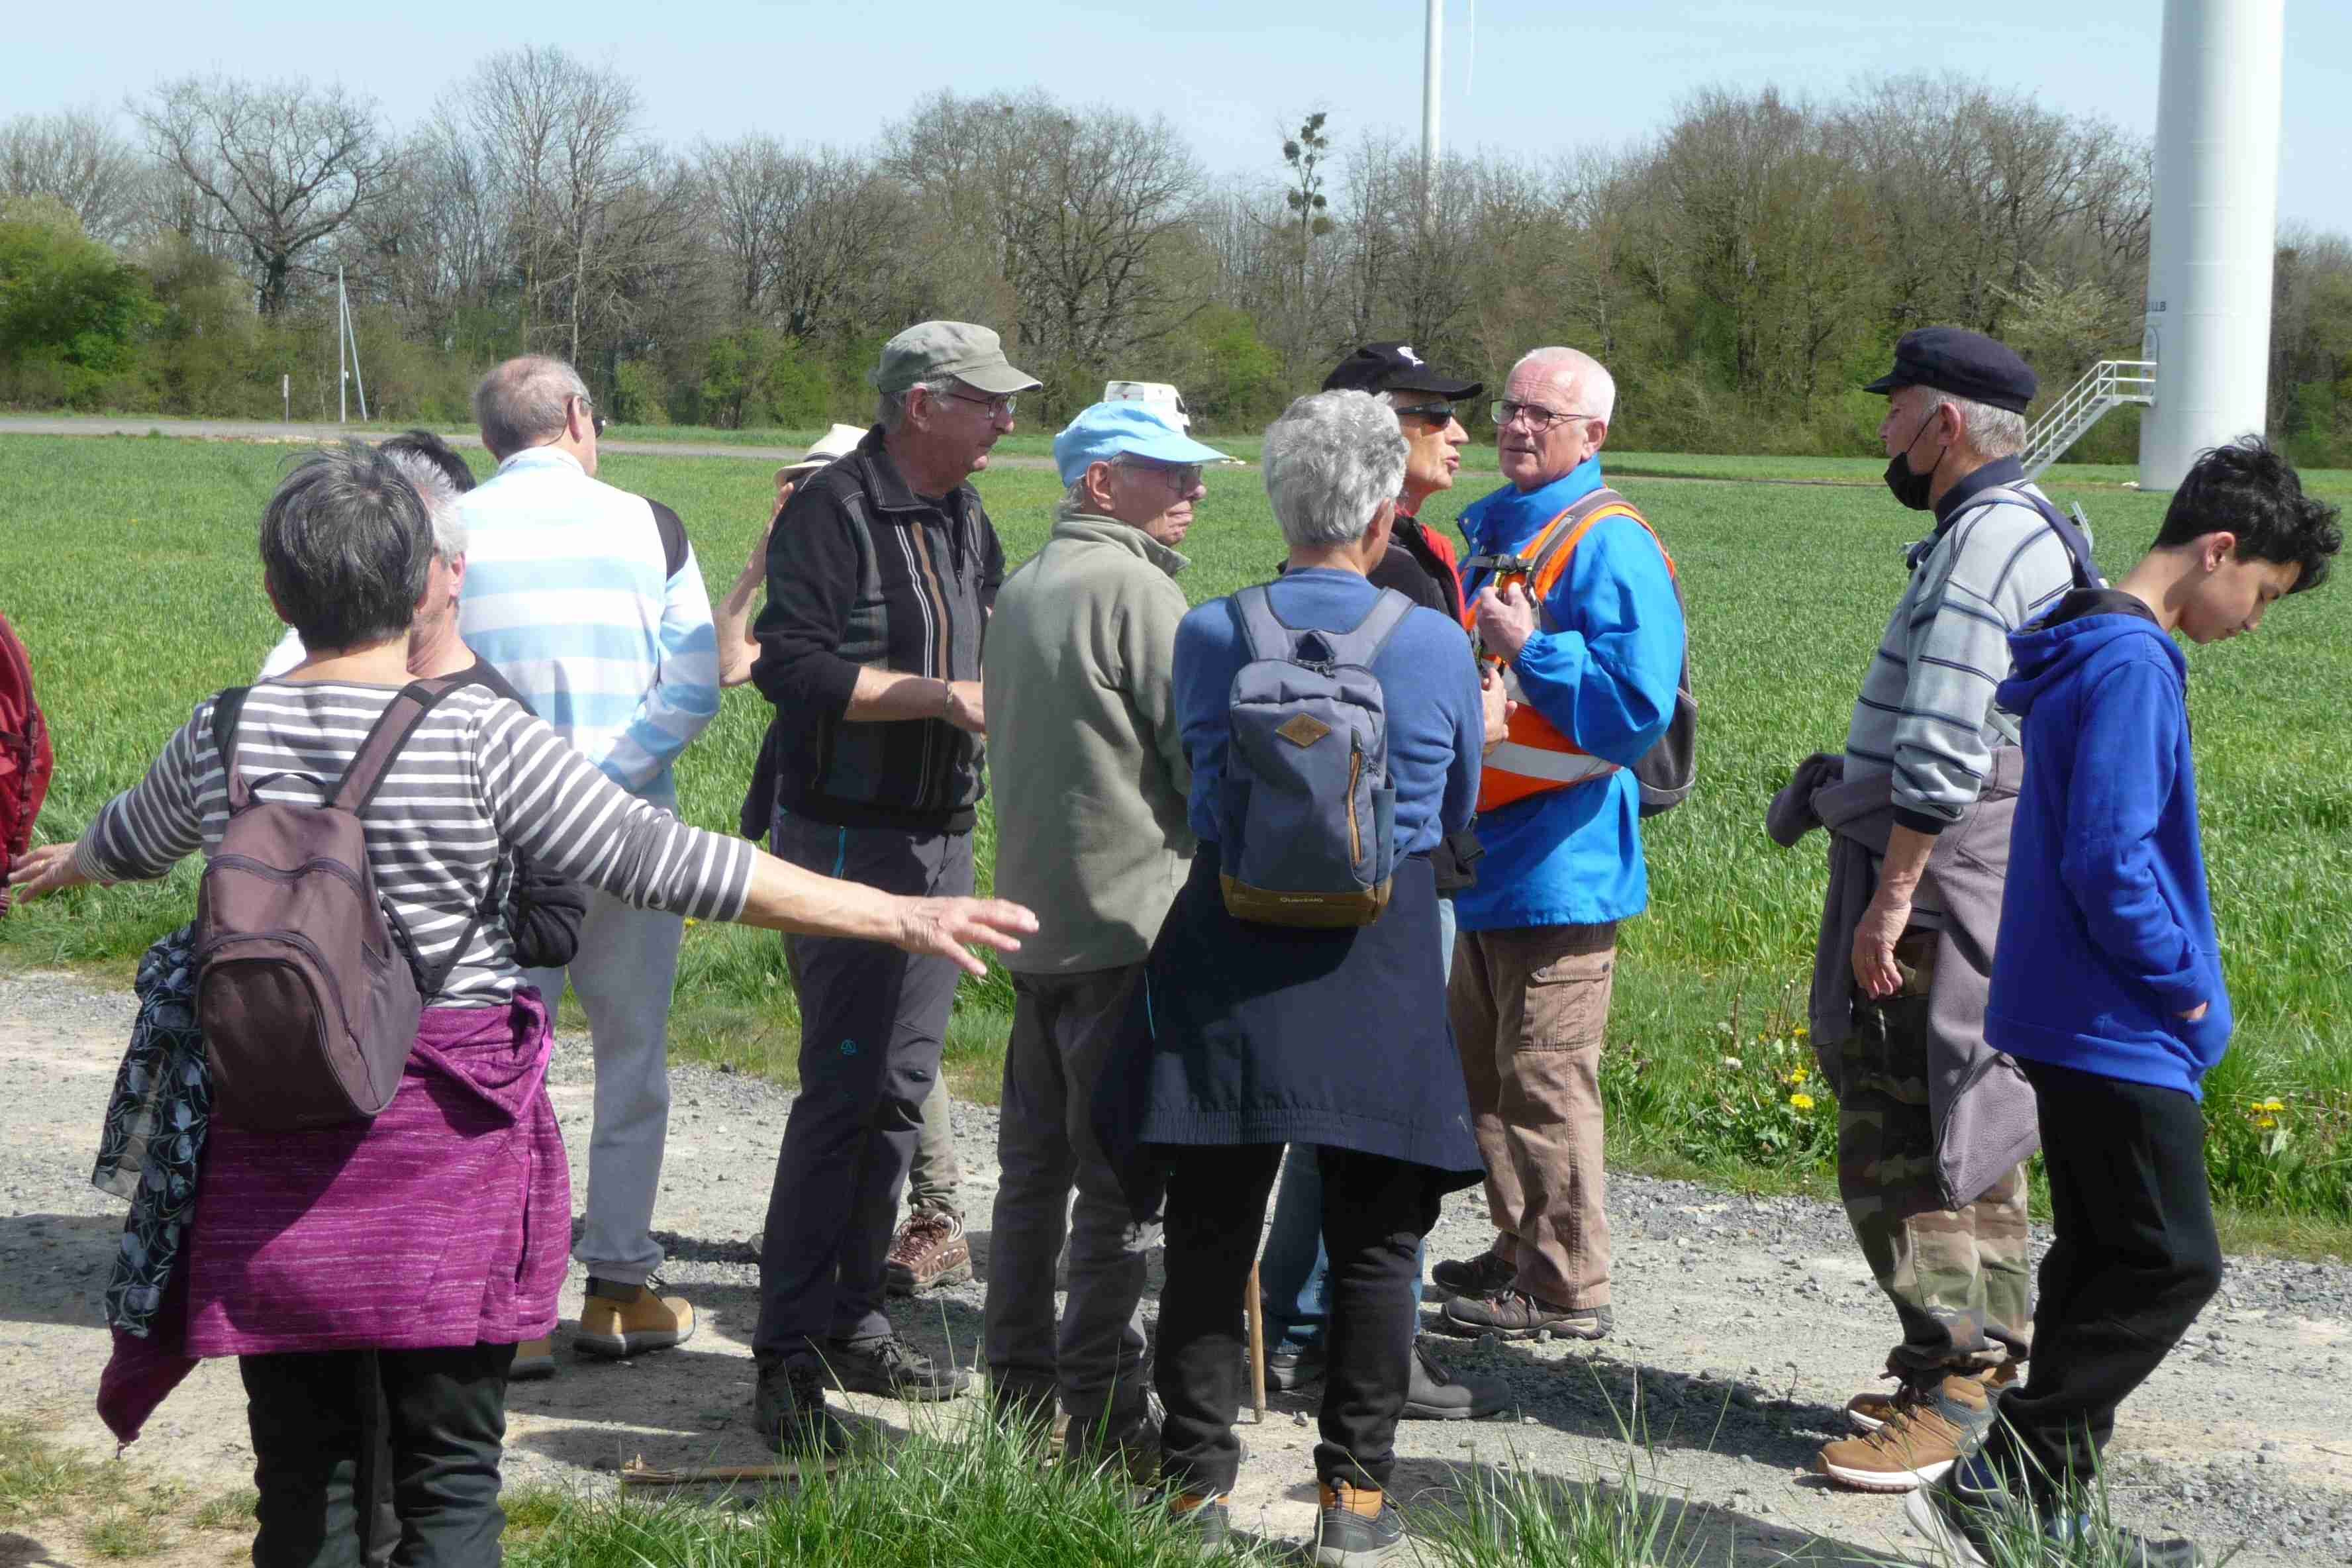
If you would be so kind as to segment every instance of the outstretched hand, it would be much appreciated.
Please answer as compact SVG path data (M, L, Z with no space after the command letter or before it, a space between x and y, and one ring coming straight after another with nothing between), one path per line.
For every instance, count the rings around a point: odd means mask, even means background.
M78 870L74 859L75 843L66 842L36 847L16 861L9 872L8 882L12 899L28 902L60 890L91 884L93 879Z
M1026 908L1005 900L966 898L904 899L895 945L918 955L947 957L974 976L986 973L986 964L969 949L982 946L1003 952L1018 951L1020 936L1038 930L1037 918Z

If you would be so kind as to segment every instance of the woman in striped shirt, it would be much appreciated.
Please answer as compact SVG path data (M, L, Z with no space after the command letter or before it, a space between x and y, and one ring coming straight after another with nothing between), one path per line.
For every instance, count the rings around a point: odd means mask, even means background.
M637 905L785 931L866 938L982 969L971 947L1013 948L1036 921L1020 907L992 900L902 898L804 871L738 839L698 830L621 790L517 703L477 687L450 693L420 723L362 814L376 889L412 939L422 974L439 975L397 1096L374 1121L306 1132L261 1132L215 1120L204 1160L197 1215L174 1282L182 1343L119 1336L100 1408L126 1441L196 1357L236 1353L247 1385L259 1495L256 1564L356 1563L381 1550L362 1475L378 1432L388 1426L403 1563L495 1563L503 1517L497 1501L507 1372L516 1342L551 1331L570 1228L568 1173L544 1080L549 1042L544 1005L522 982L489 885L507 850ZM288 675L253 688L235 725L236 764L257 799L315 804L400 689L435 542L417 494L385 458L354 444L325 452L294 471L270 500L260 527L266 587L310 652ZM216 847L228 816L227 783L207 697L134 787L110 801L77 843L37 848L8 879L26 899L87 884L160 878L184 857Z

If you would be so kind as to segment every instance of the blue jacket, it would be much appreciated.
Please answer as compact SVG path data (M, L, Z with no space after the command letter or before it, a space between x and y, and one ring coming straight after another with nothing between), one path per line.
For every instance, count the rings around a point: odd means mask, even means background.
M1393 829L1399 857L1433 850L1445 834L1464 827L1475 809L1484 739L1484 721L1476 670L1463 630L1434 611L1416 606L1402 619L1370 668L1381 686L1388 726L1389 766L1397 795ZM1174 702L1191 774L1188 821L1200 840L1223 844L1234 836L1221 815L1225 795L1221 786L1230 737L1228 712L1234 679L1249 658L1247 639L1231 598L1221 598L1193 608L1178 626L1173 654ZM1287 573L1268 585L1269 602L1287 626L1345 631L1362 622L1381 593L1362 575L1337 569L1317 568Z
M1520 685L1537 710L1584 751L1629 768L1664 735L1671 721L1685 655L1685 617L1664 560L1650 533L1632 519L1612 517L1588 531L1546 606L1555 631L1536 631L1514 662ZM1639 826L1637 784L1629 770L1596 781L1543 794L1480 815L1476 833L1485 850L1476 885L1455 895L1459 927L1471 931L1613 921L1641 914L1647 905L1647 880ZM1596 457L1549 485L1524 494L1508 486L1470 505L1458 521L1472 554L1519 552L1559 513L1604 484ZM1465 574L1465 598L1478 593L1486 574Z
M2201 854L2182 655L2136 599L2108 589L2074 592L2042 622L2011 637L2014 672L1997 690L2000 705L2022 717L2026 772L2015 822L1985 1028L1988 1042L2011 1055L2201 1097L2200 1080L2224 1053L2234 1020L2221 965ZM2193 1025L2181 1017L2203 1003L2210 1012Z

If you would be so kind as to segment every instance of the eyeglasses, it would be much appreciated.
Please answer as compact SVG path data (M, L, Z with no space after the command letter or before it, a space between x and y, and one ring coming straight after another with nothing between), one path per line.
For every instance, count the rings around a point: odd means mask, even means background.
M1451 401L1440 401L1428 404L1398 408L1394 411L1399 418L1419 418L1439 426L1449 424L1458 416L1455 406Z
M987 408L992 420L1000 417L1013 417L1016 412L1018 395L1005 395L992 396L974 396L960 392L950 391L942 395Z
M1589 414L1570 412L1557 412L1541 406L1506 399L1490 404L1490 416L1498 428L1524 416L1534 432L1540 434L1569 419L1594 418L1599 416Z
M606 421L604 416L595 411L593 401L584 395L574 395L574 399L590 412L593 431L600 439L606 429Z
M1203 468L1201 465L1172 466L1142 461L1120 461L1114 462L1114 467L1135 472L1157 477L1171 484L1179 495L1188 493L1202 483Z

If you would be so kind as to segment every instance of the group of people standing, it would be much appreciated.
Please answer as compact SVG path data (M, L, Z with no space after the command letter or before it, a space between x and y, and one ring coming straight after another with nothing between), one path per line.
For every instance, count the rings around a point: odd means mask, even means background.
M920 1281L969 1265L950 1198L893 1225L919 1149L943 1152L941 1053L958 978L992 947L1014 977L982 1354L1000 1414L1065 1436L1066 1458L1124 1466L1204 1545L1223 1541L1239 1464L1245 1285L1260 1252L1276 1385L1322 1384L1316 1562L1353 1568L1411 1550L1390 1487L1398 1421L1494 1415L1504 1392L1433 1354L1419 1331L1430 1286L1444 1333L1601 1340L1614 1329L1600 1077L1621 925L1648 907L1643 820L1679 796L1648 769L1692 713L1681 581L1660 534L1601 474L1616 390L1605 366L1567 347L1525 354L1492 405L1504 485L1461 512L1462 552L1416 514L1455 480L1478 384L1393 342L1361 346L1266 431L1261 467L1287 555L1267 585L1192 607L1178 580L1215 451L1141 403L1089 406L1053 443L1065 493L1045 548L1012 572L972 479L1036 386L985 327L930 321L883 347L876 420L780 477L779 512L716 616L677 515L595 479L601 416L569 365L524 358L486 376L477 404L496 477L345 448L299 468L264 514L265 580L295 639L235 719L235 764L262 798L337 773L413 676L471 678L435 707L364 820L387 900L437 973L403 1148L478 1135L452 1081L477 1050L520 1151L515 1218L465 1275L501 1304L404 1327L355 1309L322 1259L428 1221L307 1188L191 1245L181 1354L243 1357L263 1497L257 1563L350 1563L390 1538L413 1563L491 1561L506 1380L547 1372L568 1188L538 1142L549 1016L570 974L597 1060L578 1349L630 1355L688 1339L694 1309L661 1284L652 1224L667 1121L664 1024L687 914L781 929L802 1019L799 1077L762 1233L753 1409L763 1439L803 1454L847 1445L830 1390L945 1400L971 1378L899 1341L883 1308L894 1262ZM1828 829L1832 868L1810 1023L1840 1108L1840 1183L1858 1240L1899 1321L1888 1394L1863 1394L1820 1468L1841 1485L1922 1493L1913 1517L1960 1563L1986 1561L1983 1520L2015 1503L2062 1533L2120 1402L2185 1329L2218 1279L2193 1100L2229 1029L2197 845L2175 629L2200 642L2252 627L2272 598L2317 583L2341 536L2265 448L2225 447L2191 473L2147 562L2110 590L2083 534L2018 468L2032 373L1990 339L1934 328L1906 336L1885 379L1889 488L1932 514L1837 752L1810 758L1771 807L1776 838ZM1368 672L1385 718L1372 832L1391 840L1376 919L1319 926L1268 919L1240 875L1260 762L1234 728L1245 672L1267 660ZM137 787L11 876L25 893L152 875L218 841L233 795L208 698ZM677 823L673 762L743 679L774 705L741 822L772 853ZM2031 1308L2023 1163L2038 1141L2036 1100L2070 1130L2048 1152L2059 1238ZM1482 1184L1496 1235L1485 1252L1424 1266L1444 1194ZM120 1329L109 1418L127 1438L160 1394L150 1341ZM368 1126L216 1144L207 1184L306 1139L363 1147ZM999 902L975 900L972 829L992 781ZM1156 1344L1142 1320L1147 1250L1165 1243ZM2146 1563L2196 1560L2187 1543L2136 1543ZM1278 733L1303 751L1330 727L1296 720ZM346 1356L325 1378L287 1358Z

